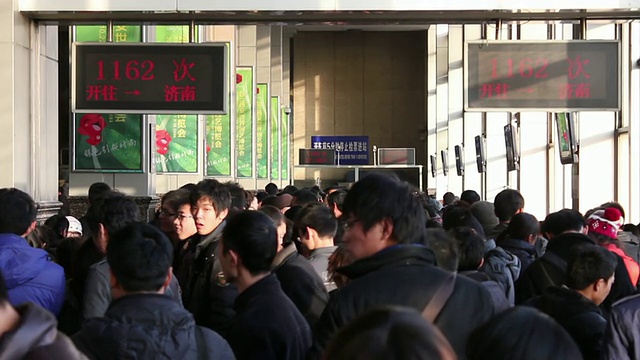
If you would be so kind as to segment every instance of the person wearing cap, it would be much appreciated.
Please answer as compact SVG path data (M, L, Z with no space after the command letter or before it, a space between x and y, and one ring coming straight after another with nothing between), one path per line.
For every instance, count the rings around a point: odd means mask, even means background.
M66 230L65 237L82 237L83 233L83 229L80 221L74 217L72 216L66 216L66 218L69 223L69 224Z
M623 218L621 213L616 207L607 207L609 208L596 210L587 218L588 232L588 236L598 243L601 246L621 257L629 274L632 284L637 285L640 274L640 267L637 262L627 255L620 246L618 240L618 232L623 223Z

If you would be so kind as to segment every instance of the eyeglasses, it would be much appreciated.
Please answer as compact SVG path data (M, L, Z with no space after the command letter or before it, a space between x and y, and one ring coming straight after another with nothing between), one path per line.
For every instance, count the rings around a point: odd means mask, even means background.
M175 213L172 213L165 209L161 209L160 211L160 215L163 215L169 217L174 217L178 214Z
M183 221L185 219L193 219L193 216L191 215L178 214L177 217L177 218L179 221Z

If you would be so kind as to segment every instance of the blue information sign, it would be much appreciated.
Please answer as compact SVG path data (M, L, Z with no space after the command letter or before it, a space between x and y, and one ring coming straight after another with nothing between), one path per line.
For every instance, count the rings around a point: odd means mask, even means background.
M340 165L369 165L369 136L311 136L311 147L314 149L334 149L338 150L339 162Z

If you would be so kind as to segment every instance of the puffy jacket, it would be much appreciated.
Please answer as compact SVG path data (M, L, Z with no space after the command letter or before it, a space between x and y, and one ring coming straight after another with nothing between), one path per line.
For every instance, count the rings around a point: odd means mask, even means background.
M515 301L515 282L520 275L521 269L521 263L518 257L506 251L500 247L496 247L486 252L483 265L480 269L480 271L488 275L490 279L498 283L498 284L503 290L510 305L513 305Z
M91 359L173 359L194 360L203 358L210 359L235 359L231 349L226 341L213 331L196 326L193 316L173 300L162 294L131 294L115 300L103 318L93 318L86 321L81 331L73 336L73 340L77 347ZM201 340L198 344L196 331L200 331ZM198 356L198 346L206 353Z
M537 258L537 254L535 246L531 244L524 240L511 238L506 238L498 242L497 245L506 251L516 256L520 259L521 265L521 273Z
M536 297L527 301L524 305L534 307L552 317L562 326L563 326L572 337L580 349L585 360L592 359L597 360L601 359L603 338L607 322L598 306L576 291L563 287L549 287L542 296Z
M640 324L640 294L620 300L612 306L610 318L605 332L603 358L607 360L623 360L640 359L640 327L637 325Z
M16 359L33 360L63 359L67 360L86 359L84 355L78 351L71 341L63 334L57 331L57 323L55 317L49 312L34 304L27 304L15 308L20 316L20 323L19 327L4 335L0 339L0 360L12 360Z
M0 234L0 269L6 281L10 301L14 306L27 302L32 302L41 306L50 311L57 316L62 308L65 297L65 277L63 268L51 261L49 254L41 249L31 248L23 237L13 234Z
M183 264L184 269L187 273L187 283L182 283L184 307L193 314L197 324L212 329L225 338L231 321L235 315L233 304L238 295L238 291L235 285L223 282L222 270L216 251L226 222L222 222L211 234L202 237L189 251L190 262Z
M308 357L319 358L321 353L339 329L364 312L375 307L389 305L407 306L422 312L449 274L434 266L435 258L431 250L421 245L397 245L384 249L369 257L358 260L353 263L337 270L350 278L350 282L333 293L315 331L315 341ZM456 277L454 290L434 322L448 340L460 360L466 359L465 348L468 336L472 331L493 316L493 302L487 290L480 284L463 276Z

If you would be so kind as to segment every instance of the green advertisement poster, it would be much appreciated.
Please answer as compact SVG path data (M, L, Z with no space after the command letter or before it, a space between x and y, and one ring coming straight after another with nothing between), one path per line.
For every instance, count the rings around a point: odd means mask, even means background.
M74 170L82 170L112 172L142 172L142 124L138 115L113 114L94 114L75 114L74 132L75 136L75 149Z
M168 173L196 173L198 169L198 155L197 151L198 147L198 119L197 115L157 115L156 120L156 168L157 172Z
M253 138L252 126L253 120L253 98L255 91L253 79L253 68L249 67L238 67L236 70L236 134L237 158L237 177L253 177L253 158L252 154Z
M206 115L206 176L231 176L231 137L230 135L231 121L230 111L231 107L231 96L229 93L228 98L227 114L221 115ZM229 84L231 84L231 68L230 57L228 57L228 68ZM227 51L229 51L230 44L226 42Z
M288 155L289 147L289 123L288 116L282 108L281 117L281 124L282 146L282 180L287 180L289 176L288 174L289 164L289 153Z
M156 171L159 173L196 173L198 170L198 119L197 115L157 115L156 120ZM178 43L189 43L189 26L183 25L174 26L170 25L154 26L155 34L155 42Z
M257 168L257 177L261 179L266 179L268 175L268 160L269 156L268 151L268 105L269 97L267 84L258 84L256 90L257 94L256 105L256 146Z
M279 152L280 138L278 133L279 127L279 117L280 109L279 98L276 96L272 96L270 100L271 100L271 109L270 122L271 126L270 131L270 142L271 168L271 179L279 179L280 168L279 161L280 154Z
M85 114L75 113L74 118L74 170L85 171L110 172L143 172L142 161L142 115L114 114ZM75 40L79 42L107 42L107 27L103 25L95 26L75 26ZM140 26L113 25L113 42L140 42L142 38Z

